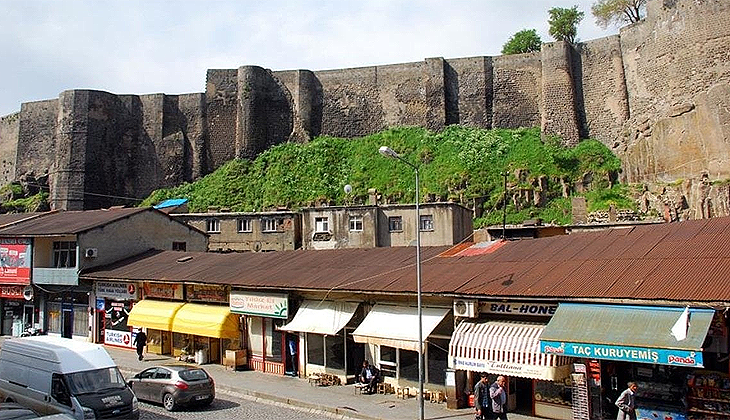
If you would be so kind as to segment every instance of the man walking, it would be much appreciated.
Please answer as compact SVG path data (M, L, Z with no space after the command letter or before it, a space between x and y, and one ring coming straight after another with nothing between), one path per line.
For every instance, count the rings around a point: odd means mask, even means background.
M490 388L490 396L492 400L492 410L496 419L507 420L507 404L506 379L504 376L498 376L497 379Z
M474 392L474 402L476 413L476 419L481 420L492 420L491 407L491 403L487 373L482 372L480 381L475 385Z
M628 388L621 393L615 404L619 409L617 420L636 420L637 418L635 407L635 394L639 386L634 382L628 382Z
M135 337L134 342L138 356L138 360L142 361L143 357L144 347L146 346L147 338L146 334L143 331L141 327L140 327Z

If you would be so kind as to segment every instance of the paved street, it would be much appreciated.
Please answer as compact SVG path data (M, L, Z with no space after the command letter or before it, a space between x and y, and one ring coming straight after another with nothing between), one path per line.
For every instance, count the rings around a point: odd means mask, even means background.
M144 402L140 402L140 419L145 420L191 419L202 420L243 419L274 420L311 420L324 418L322 414L298 410L269 403L263 404L254 400L228 395L219 395L208 408L185 408L172 412L168 412L162 406Z

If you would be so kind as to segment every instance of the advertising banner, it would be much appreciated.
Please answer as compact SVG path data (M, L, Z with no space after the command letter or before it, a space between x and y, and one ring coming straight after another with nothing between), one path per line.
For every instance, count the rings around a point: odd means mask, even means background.
M95 284L95 293L97 298L104 298L116 300L138 300L138 293L137 286L133 283L118 282L98 281Z
M22 238L4 238L0 240L0 283L25 285L30 284L31 250L31 244L30 239Z
M583 343L557 342L540 340L540 351L543 353L583 358L593 358L607 360L628 361L633 362L668 365L691 367L703 367L703 356L701 351L696 352L687 350L651 348L642 348L623 346L613 346Z

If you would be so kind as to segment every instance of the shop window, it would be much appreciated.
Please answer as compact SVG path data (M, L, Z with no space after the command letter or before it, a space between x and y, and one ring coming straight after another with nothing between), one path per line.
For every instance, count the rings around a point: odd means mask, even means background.
M349 230L352 231L362 231L363 229L363 217L361 216L357 216L351 215L349 218Z
M89 334L89 322L88 305L73 305L73 335L77 335L84 336Z
M247 340L252 355L254 356L263 357L263 318L252 316L246 318L248 323L247 330L248 335Z
M400 216L393 216L388 218L389 228L389 232L401 232L403 229L402 217Z
M433 220L433 216L431 215L421 215L420 218L420 223L419 225L420 231L433 231L434 229Z
M419 377L418 370L418 352L401 349L399 351L399 361L398 366L399 378L411 380L418 381Z
M438 384L445 385L445 373L448 366L448 350L449 340L445 339L429 339L426 350L427 362L427 375L426 382L434 384Z
M55 334L61 334L61 303L49 302L48 305L48 333Z
M57 268L71 268L76 267L76 241L53 241L53 266Z
M324 366L324 341L321 335L310 333L306 333L307 353L307 363L315 365Z
M396 377L397 357L397 349L392 347L386 346L379 346L379 359L380 369L383 376Z
M206 221L206 231L209 233L220 233L220 220L218 219L209 219L207 220Z
M342 370L345 368L344 363L344 336L342 331L334 336L325 336L326 358L326 367L332 369L337 369Z
M277 328L283 326L283 320L269 318L265 318L264 320L266 339L266 359L279 362L283 361L282 354L283 333Z

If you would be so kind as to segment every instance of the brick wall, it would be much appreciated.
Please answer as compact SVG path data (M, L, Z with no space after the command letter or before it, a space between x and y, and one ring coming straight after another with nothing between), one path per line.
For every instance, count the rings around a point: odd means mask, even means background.
M493 88L492 127L507 128L532 127L540 125L541 120L540 97L541 76L542 72L540 60L540 52L523 54L493 57Z

